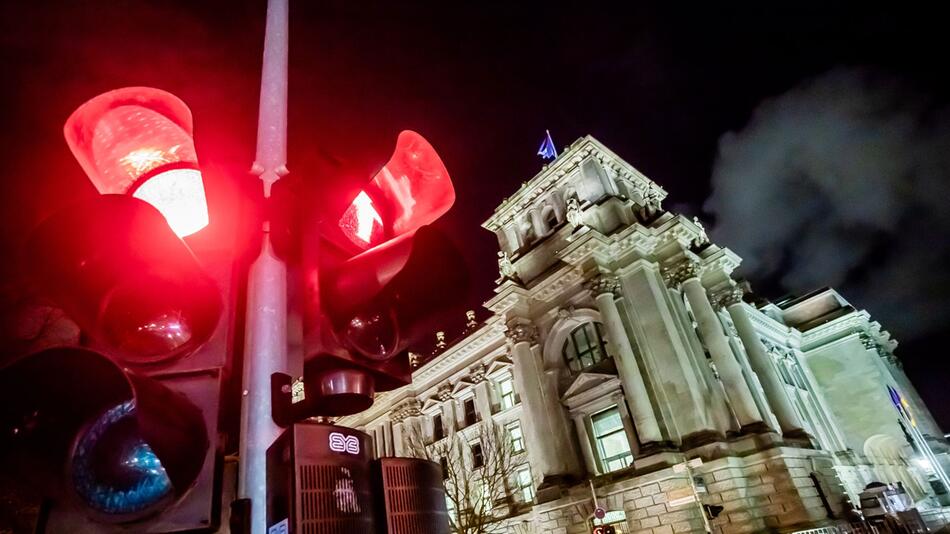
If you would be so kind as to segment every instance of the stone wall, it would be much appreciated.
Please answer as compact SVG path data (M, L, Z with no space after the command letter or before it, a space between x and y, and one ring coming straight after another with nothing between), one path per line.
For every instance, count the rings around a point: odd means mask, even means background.
M844 496L829 453L817 450L778 447L743 457L725 457L707 462L693 470L693 474L703 480L707 491L699 493L702 503L724 506L720 515L710 522L714 532L722 534L791 531L831 523L822 493L836 515L840 512ZM657 471L597 487L598 503L608 510L624 510L626 522L618 526L618 534L641 534L703 533L704 529L700 504L690 499L692 491L685 473L666 467ZM558 500L536 505L528 513L513 519L510 532L539 532L555 534L579 534L591 531L587 519L593 510L589 486L579 485Z

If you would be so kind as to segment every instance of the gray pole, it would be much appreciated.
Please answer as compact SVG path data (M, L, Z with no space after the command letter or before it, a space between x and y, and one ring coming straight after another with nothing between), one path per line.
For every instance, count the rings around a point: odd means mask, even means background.
M264 221L262 229L262 251L249 269L244 356L238 496L251 499L251 534L266 533L266 451L280 432L271 417L270 377L273 372L287 372L286 306L287 266L274 254L269 235L269 221ZM262 179L265 198L270 197L272 184L286 174L288 29L288 0L268 0L262 70L257 147L252 173Z

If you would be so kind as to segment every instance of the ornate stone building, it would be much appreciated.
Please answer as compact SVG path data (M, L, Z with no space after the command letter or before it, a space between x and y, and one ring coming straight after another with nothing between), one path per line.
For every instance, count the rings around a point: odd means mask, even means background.
M486 307L493 314L414 372L412 386L379 395L371 410L338 421L373 435L378 455L408 455L407 435L413 431L432 444L460 433L463 439L486 422L515 444L519 465L512 469L507 499L496 499L499 514L509 515L501 531L570 533L590 532L594 494L618 532L703 532L702 502L724 507L710 525L717 532L795 531L840 519L843 505L872 481L899 482L919 501L931 493L927 464L913 461L921 456L888 393L887 385L904 395L921 434L939 453L943 436L894 357L895 343L881 326L829 288L779 303L762 300L732 276L741 259L728 249L710 242L700 223L662 209L665 191L592 137L581 138L499 206L483 226L498 235L501 278Z

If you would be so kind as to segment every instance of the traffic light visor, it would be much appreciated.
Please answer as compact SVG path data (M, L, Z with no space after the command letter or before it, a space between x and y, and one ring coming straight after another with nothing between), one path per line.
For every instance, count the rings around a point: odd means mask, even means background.
M455 199L455 193L449 174L435 149L418 133L407 130L399 134L393 155L387 163L357 195L337 223L345 236L361 250L366 250L393 238L413 232L422 226L433 222L451 207Z
M164 216L177 235L186 237L208 225L207 203L194 145L191 112L183 102L172 94L154 88L132 87L107 92L86 102L71 115L64 126L64 133L69 147L92 182L100 193L131 194L155 206Z

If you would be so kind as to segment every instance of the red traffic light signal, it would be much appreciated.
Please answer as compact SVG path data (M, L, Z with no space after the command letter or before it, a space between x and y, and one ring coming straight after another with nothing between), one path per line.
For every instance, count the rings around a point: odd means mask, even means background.
M155 206L165 217L176 234L183 237L201 230L209 221L204 189L193 139L192 115L187 106L175 96L159 89L144 87L130 87L104 93L86 102L71 115L64 126L64 132L68 145L98 191L103 194L130 194Z
M418 133L406 131L399 134L391 159L360 189L354 191L340 214L331 218L329 224L311 220L303 222L302 267L304 286L305 402L290 408L290 394L275 392L275 419L283 425L309 415L341 415L359 412L371 405L374 392L386 391L409 383L410 375L407 348L430 326L430 322L467 287L467 275L461 256L450 240L429 225L450 209L456 197L450 176L435 149ZM289 378L277 377L274 385L285 386Z

